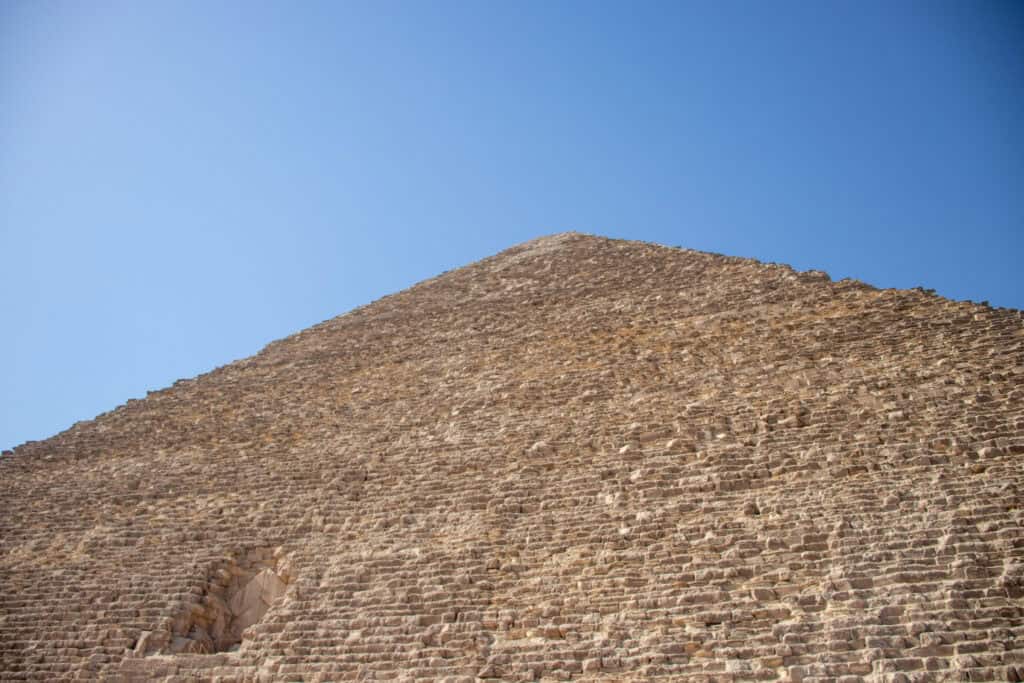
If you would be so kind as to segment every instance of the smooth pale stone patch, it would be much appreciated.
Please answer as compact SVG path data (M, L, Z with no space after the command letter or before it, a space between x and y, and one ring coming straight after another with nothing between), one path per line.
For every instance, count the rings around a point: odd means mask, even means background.
M232 634L239 638L246 628L259 621L273 603L275 599L285 592L286 585L273 570L266 568L250 580L243 589L237 592L232 598L229 604L230 611L234 616L231 625Z

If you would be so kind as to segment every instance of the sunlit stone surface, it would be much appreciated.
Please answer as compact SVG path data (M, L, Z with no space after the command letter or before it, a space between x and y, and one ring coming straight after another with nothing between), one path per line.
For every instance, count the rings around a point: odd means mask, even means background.
M920 290L895 292L749 260L566 233L534 240L273 343L257 355L156 393L0 459L0 679L211 680L538 680L893 681L1018 680L1024 672L1024 321L1020 312L946 300Z

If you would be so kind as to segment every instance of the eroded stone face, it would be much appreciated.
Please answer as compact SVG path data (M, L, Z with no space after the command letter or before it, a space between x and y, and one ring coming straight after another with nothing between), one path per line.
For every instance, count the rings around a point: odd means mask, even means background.
M291 578L283 567L281 552L264 548L251 550L218 562L208 572L207 580L198 586L192 594L199 598L183 605L178 615L163 630L145 633L137 642L132 651L137 655L170 654L207 654L236 651L242 642L247 628L260 621L275 602L283 596Z
M266 568L253 577L234 595L229 604L233 619L227 631L240 640L242 632L251 625L259 621L277 598L283 595L286 585L271 568Z
M0 460L0 680L497 680L878 681L1016 680L1024 657L1024 319L1020 312L946 300L926 292L885 290L743 259L569 234L529 242L273 343L257 355L148 396Z

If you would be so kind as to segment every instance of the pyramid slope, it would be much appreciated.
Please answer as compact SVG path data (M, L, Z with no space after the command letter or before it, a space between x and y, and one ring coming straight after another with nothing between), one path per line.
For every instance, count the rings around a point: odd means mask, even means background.
M147 396L0 460L0 680L94 678L129 680L478 680L1012 680L1024 674L1024 407L1024 316L1018 311L954 302L919 291L885 290L744 259L569 233L533 240L273 343L259 354Z

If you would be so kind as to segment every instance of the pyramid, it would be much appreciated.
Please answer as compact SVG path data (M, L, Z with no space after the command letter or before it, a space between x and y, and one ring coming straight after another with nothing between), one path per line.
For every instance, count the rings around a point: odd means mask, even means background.
M824 273L683 249L568 233L533 240L272 343L256 355L171 386L0 458L0 680L324 681L357 680L479 681L883 681L1020 680L1024 673L1024 329L1023 312L947 300L925 290L882 290L851 280L832 282Z

